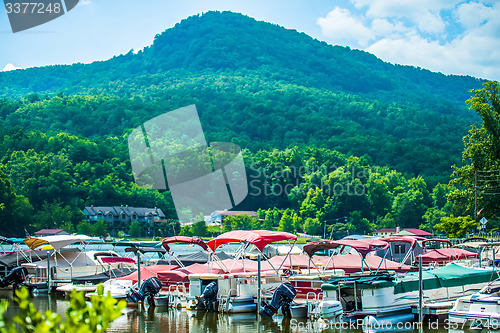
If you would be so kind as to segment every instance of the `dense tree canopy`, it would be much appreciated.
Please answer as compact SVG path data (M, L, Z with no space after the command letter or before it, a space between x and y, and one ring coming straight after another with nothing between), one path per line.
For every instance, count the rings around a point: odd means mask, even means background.
M468 103L477 116L463 106L468 90L480 87L480 81L470 77L447 76L418 68L388 64L365 52L329 45L299 33L233 13L210 12L201 16L193 16L156 36L153 44L136 54L132 52L101 62L37 68L0 73L0 182L0 233L21 235L24 228L58 227L102 235L119 230L140 236L148 233L137 225L85 225L81 211L85 205L123 205L161 208L169 220L153 230L165 234L179 234L180 228L169 191L145 189L134 183L127 143L131 131L150 119L169 111L192 104L196 105L207 142L232 142L243 148L250 195L235 209L259 211L259 219L244 215L225 219L223 230L260 228L321 234L327 232L338 237L350 233L368 233L375 227L419 227L463 234L476 225L462 217L473 214L472 197L477 189L480 213L492 219L492 226L500 227L496 209L500 190L499 83L486 83L485 88L475 90ZM465 140L464 162L460 160L461 138L480 118L484 123L473 126ZM207 230L200 224L182 230L186 233L205 234ZM448 186L450 167L456 164L453 182ZM200 162L195 159L182 164L186 169ZM457 228L457 221L467 222L467 229ZM176 142L162 142L163 148Z
M481 126L472 125L468 135L464 137L465 148L463 154L464 166L455 168L451 184L455 187L450 197L454 202L453 211L456 215L471 215L473 221L481 218L494 219L500 217L499 205L500 201L500 84L496 82L487 82L482 89L474 90L472 97L467 100L470 109L478 114L482 120Z

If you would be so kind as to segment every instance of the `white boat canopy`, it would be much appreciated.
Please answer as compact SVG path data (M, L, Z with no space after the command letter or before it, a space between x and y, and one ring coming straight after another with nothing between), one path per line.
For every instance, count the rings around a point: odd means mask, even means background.
M37 237L33 237L24 240L25 244L31 249L35 249L41 246L46 245L51 245L56 251L66 246L77 243L85 243L90 241L91 237L84 235L52 235L54 236Z

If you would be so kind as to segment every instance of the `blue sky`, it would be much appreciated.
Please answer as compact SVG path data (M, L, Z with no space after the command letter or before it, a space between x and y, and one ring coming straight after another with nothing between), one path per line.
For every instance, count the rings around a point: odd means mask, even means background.
M186 17L211 10L229 10L242 13L255 18L307 33L313 37L327 42L365 50L388 62L418 66L447 74L462 74L500 81L500 0L472 1L442 0L269 0L192 0L188 1L160 0L131 1L127 0L80 0L79 5L65 15L41 26L14 35L11 31L5 9L0 8L0 71L8 63L20 68L56 64L85 63L105 59L150 45L155 35L171 27Z

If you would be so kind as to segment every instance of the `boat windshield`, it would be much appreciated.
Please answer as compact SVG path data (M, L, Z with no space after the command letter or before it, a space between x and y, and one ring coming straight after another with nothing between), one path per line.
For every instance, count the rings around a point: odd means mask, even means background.
M500 294L500 279L498 279L496 280L491 282L479 291L479 293L484 294L490 294L488 295L495 294Z

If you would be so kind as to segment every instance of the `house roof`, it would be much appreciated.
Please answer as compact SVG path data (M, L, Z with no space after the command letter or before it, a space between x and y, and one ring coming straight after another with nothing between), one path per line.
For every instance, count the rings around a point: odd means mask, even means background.
M70 234L65 230L63 229L42 229L36 232L35 231L35 235L39 236L44 235L53 235L63 232Z
M418 236L432 236L433 234L429 232L420 229L414 228L403 228L405 229L400 229L400 233L404 231L407 232L411 233Z
M258 216L258 214L254 211L214 211L217 213L221 215L222 216L228 216L243 215Z
M403 231L406 233L410 233L417 236L432 236L433 234L423 230L415 228L403 228L399 229L399 231L400 235ZM375 233L396 233L397 228L384 228L382 229L376 230Z
M385 228L377 230L376 229L375 233L387 233L396 232L396 228Z
M165 215L160 208L151 208L137 207L125 206L86 206L84 210L86 213L86 215L95 216L100 212L105 216L111 214L116 217L120 216L122 214L126 214L127 216L131 216L135 213L139 217L143 217L156 214L161 218L165 218Z

